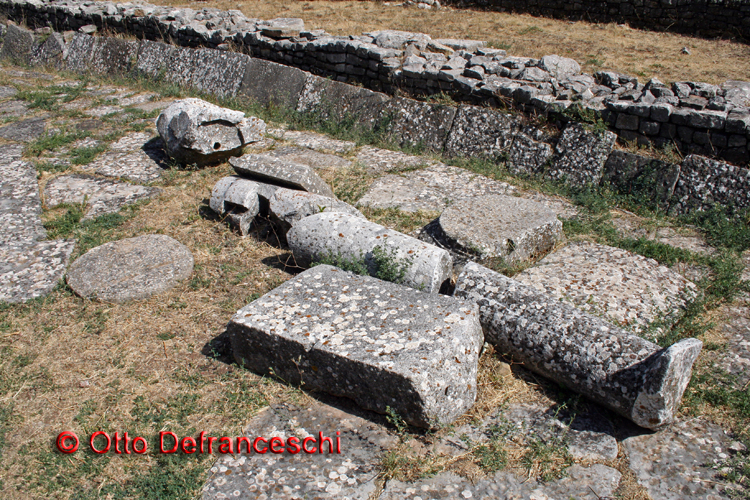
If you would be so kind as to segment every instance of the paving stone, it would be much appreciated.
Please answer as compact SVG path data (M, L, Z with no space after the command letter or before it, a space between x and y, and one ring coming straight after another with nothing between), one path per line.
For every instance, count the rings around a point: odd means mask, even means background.
M426 157L408 155L401 152L377 148L365 145L360 148L355 157L357 161L366 167L369 174L380 174L391 171L407 170L439 163Z
M127 179L135 182L148 183L159 179L170 166L169 159L164 149L162 140L149 133L141 132L136 132L127 135L110 145L109 150L84 167L84 170L92 171L104 176Z
M7 165L13 162L20 160L23 154L25 147L21 144L5 144L0 146L0 165Z
M448 156L480 157L495 160L508 151L513 143L513 139L518 130L520 123L513 115L495 110L474 106L461 106L458 110L449 135L445 149Z
M290 146L272 149L266 153L267 155L305 165L313 168L316 170L330 170L351 168L352 162L339 156L323 153L302 147Z
M722 369L735 377L734 384L736 388L741 389L750 387L750 353L750 301L746 295L730 305L723 306L720 312L725 319L718 332L726 338L726 350L717 353L717 365Z
M456 107L436 105L405 98L393 98L384 105L383 113L390 117L388 129L388 137L401 146L421 147L428 151L441 152L444 148L456 114Z
M376 482L381 456L399 440L381 426L361 417L317 401L306 408L290 405L273 405L254 418L250 423L245 434L253 440L257 437L279 437L285 441L291 437L320 439L319 433L334 440L339 437L341 453L288 453L274 454L240 453L220 457L210 470L209 480L203 489L203 500L226 498L254 499L263 494L268 499L312 498L327 499L367 499L378 490ZM329 451L326 443L323 450ZM310 442L308 449L314 447Z
M575 465L567 469L567 477L546 483L542 483L523 477L516 476L512 472L500 471L486 479L481 479L474 481L461 477L451 472L443 472L434 477L410 483L393 480L387 483L379 500L458 499L476 498L481 499L561 499L574 498L582 500L595 500L612 497L620 482L621 474L615 469L599 464L586 467Z
M157 128L166 148L167 153L181 163L188 164L194 163L201 166L223 160L229 157L241 155L244 144L251 143L262 139L265 132L265 122L255 117L245 117L245 113L220 107L196 98L188 98L173 103L161 113L157 119Z
M648 220L635 216L631 213L619 211L611 211L612 222L622 237L637 239L642 238L655 241L700 254L709 255L715 253L716 249L708 245L698 231L689 228L651 227Z
M607 131L599 133L589 132L581 125L577 123L569 123L563 132L555 148L556 157L552 166L545 174L550 178L556 180L563 180L571 186L582 186L587 184L598 185L601 179L604 164L610 154L617 136L613 132Z
M152 101L132 106L143 111L148 112L158 110L162 110L166 108L174 102L173 100L161 100L159 101Z
M552 147L548 144L534 140L527 135L519 132L515 135L506 165L510 173L514 175L534 175L542 172L553 154Z
M549 255L530 268L515 276L517 280L560 300L568 301L583 311L604 317L615 324L642 335L657 335L659 331L649 331L647 327L657 320L669 325L680 316L686 303L696 296L697 290L695 285L673 271L657 262L621 249L588 242L581 242L571 244Z
M66 281L76 294L86 298L95 299L105 302L125 302L131 300L141 300L170 289L192 274L194 260L188 248L175 240L165 235L151 234L112 242L93 248L74 262L70 267Z
M0 86L0 99L4 99L10 97L12 97L16 95L18 91L15 87L7 86Z
M261 187L259 183L235 176L221 178L214 186L209 203L210 208L219 215L226 217L233 226L237 227L242 235L248 235L253 219L260 213L260 202L258 194Z
M432 428L450 424L473 405L476 395L476 380L478 356L483 341L475 306L446 296L428 294L366 276L358 276L324 264L300 274L237 312L228 327L235 359L244 366L266 375L272 369L274 374L293 385L304 380L305 387L351 398L364 408L383 413L390 407L407 422L417 426Z
M348 141L343 141L330 138L322 134L304 131L285 131L282 138L298 146L315 150L331 152L341 154L348 154L356 148L356 143Z
M623 440L622 446L630 461L630 469L634 472L638 482L645 487L651 497L666 500L699 499L712 500L726 497L721 488L714 467L727 457L730 440L724 431L716 425L699 417L678 422L659 432L651 434L636 434Z
M562 239L562 223L557 218L554 212L540 203L522 198L502 195L489 195L461 200L448 206L436 222L434 237L445 246L469 254L473 254L481 258L502 257L508 264L515 265L547 253Z
M458 279L454 295L478 303L486 341L527 368L568 387L605 406L646 428L657 429L672 422L691 376L692 366L703 344L695 339L685 339L666 349L615 327L595 316L590 315L539 291L474 263L467 263Z
M301 190L328 197L335 198L333 191L314 171L311 167L282 158L278 158L264 154L247 154L237 158L231 158L230 163L237 173L244 177L261 182L273 184L293 189Z
M88 206L84 219L91 219L102 215L119 211L121 207L134 203L139 200L151 198L158 195L162 190L156 188L142 186L99 178L88 175L75 174L55 177L45 185L45 202L48 207L54 207L63 203L80 204L85 200Z
M51 240L34 242L22 248L0 245L0 302L18 303L47 295L55 288L64 275L67 264L75 245L75 240Z
M429 293L437 293L452 273L452 261L449 253L445 250L354 215L330 212L314 214L297 222L287 234L287 241L299 266L308 266L324 258L341 258L356 261L362 258L370 274L375 275L377 271L377 265L373 251L377 246L393 256L394 261L407 265L403 279L403 284Z
M45 132L46 122L44 118L33 118L16 122L0 127L0 137L15 141L27 143L39 138Z
M252 58L247 64L241 83L238 89L238 93L249 97L262 106L268 106L272 104L281 108L296 109L300 95L310 74L293 67L256 58Z
M346 203L333 198L318 195L302 191L278 188L269 201L269 217L284 237L294 224L306 217L319 213L326 212L345 213L356 217L365 218L357 209Z
M36 169L28 162L14 161L21 153L16 145L2 146L2 161L0 165L0 247L21 251L38 240L47 237L41 219L41 204Z
M152 93L148 92L150 93L145 93L127 96L128 97L118 98L118 104L124 107L129 107L141 104L155 102L152 100L159 96L159 94Z
M30 114L28 108L27 104L23 101L15 100L11 100L0 104L0 119L8 119L18 117L22 117L28 114Z
M357 205L375 208L398 208L403 211L414 212L421 210L428 211L441 211L451 204L458 201L480 196L494 194L512 194L516 189L507 183L496 181L460 168L438 164L397 175L385 175L375 180L366 193L359 201Z
M83 110L83 113L89 116L100 118L106 116L124 112L123 108L117 105L103 105L98 107Z
M689 155L682 163L680 169L680 175L674 190L673 202L670 206L670 213L681 214L694 210L706 210L716 204L721 205L732 205L738 208L750 207L750 170L719 161L696 155Z

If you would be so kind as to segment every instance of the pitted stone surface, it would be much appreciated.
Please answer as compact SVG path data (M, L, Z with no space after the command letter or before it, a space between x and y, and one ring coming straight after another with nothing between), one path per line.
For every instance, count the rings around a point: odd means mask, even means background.
M3 161L0 165L0 247L21 251L38 240L46 237L46 233L41 220L41 202L37 180L37 172L31 164L19 161L5 162L15 158L20 152L16 146L3 146Z
M14 96L16 95L18 91L15 87L5 86L0 86L0 99L3 99Z
M151 198L159 194L161 190L157 188L143 186L109 180L86 175L75 174L59 176L49 181L45 187L45 202L48 207L54 207L63 203L72 203L79 204L85 201L89 207L86 212L84 219L90 219L109 213L115 213L124 205L132 204L139 200Z
M431 295L369 277L355 275L331 266L321 265L302 273L237 312L228 326L235 359L244 366L266 375L271 369L275 375L293 384L304 381L306 387L353 399L364 408L384 413L389 406L410 424L432 428L451 423L473 405L476 394L477 361L483 338L475 305L440 295Z
M718 365L727 372L736 377L734 383L737 388L748 388L750 383L750 299L744 295L733 304L722 308L722 312L726 322L719 330L721 334L725 336L727 341L726 350L718 353Z
M372 174L378 174L392 171L407 170L435 164L438 163L425 157L408 155L401 152L377 148L370 146L362 146L356 154L356 160L367 168L368 172Z
M278 188L270 199L269 204L269 217L281 231L284 236L293 225L304 218L318 213L327 212L345 213L356 217L365 218L357 209L346 203L335 199L301 191Z
M223 178L217 182L212 191L209 206L214 212L227 218L231 224L237 227L242 235L247 235L254 219L260 212L259 190L262 189L260 184L253 181L232 176Z
M107 302L121 302L144 299L173 287L192 273L194 261L192 255L186 246L165 235L145 235L108 243L92 249L75 261L71 266L67 276L68 285L80 296Z
M451 156L484 157L490 159L496 159L501 155L509 150L520 124L513 115L495 110L474 106L461 106L457 113L446 144L446 153Z
M28 105L23 101L15 100L11 100L0 104L0 118L4 119L8 118L25 116L28 112Z
M671 500L695 499L710 500L725 498L715 467L728 457L728 446L732 442L721 428L699 417L676 422L671 426L656 433L637 434L622 440L622 446L629 459L630 467L640 484L645 487L652 498Z
M574 498L578 500L596 500L613 497L621 479L621 474L615 469L599 464L586 467L575 465L567 469L567 477L547 483L542 483L504 471L497 472L489 478L470 481L451 472L443 472L432 478L422 480L412 483L406 483L394 480L387 483L380 500L421 500L489 499L506 500L519 499L544 500Z
M689 155L681 165L679 178L674 189L673 202L669 211L678 214L685 213L691 210L706 210L716 204L721 205L732 205L739 208L750 207L750 170L696 155Z
M534 267L526 270L514 277L519 281L560 300L568 301L583 311L604 317L615 324L638 333L643 333L650 324L657 320L669 323L674 321L680 316L687 301L695 297L697 292L695 285L675 272L651 259L620 249L588 242L582 242L569 245L545 257Z
M517 197L498 195L487 196L465 199L452 204L443 212L438 220L439 234L436 239L448 247L457 249L466 253L477 254L480 258L501 257L511 265L526 261L544 254L553 248L562 238L562 223L557 218L554 212L541 203Z
M265 183L270 183L289 188L301 190L328 197L335 198L333 191L315 172L310 166L292 161L283 157L279 158L266 154L247 154L237 158L231 158L230 163L237 173L242 176Z
M260 119L253 117L246 118L244 113L220 107L199 99L187 98L173 103L162 112L157 119L157 128L166 148L167 153L178 161L203 165L241 154L242 147L246 144L261 140L265 131L265 123Z
M384 105L384 113L391 116L388 132L390 138L402 146L420 146L430 151L441 152L444 148L456 114L456 107L436 105L405 98L393 98Z
M348 141L344 141L330 138L324 135L313 132L303 131L285 131L282 138L287 141L291 142L297 146L319 151L343 154L348 154L356 148L356 143Z
M277 148L269 151L265 154L278 158L309 166L317 170L327 170L348 168L352 166L352 162L339 156L320 152L306 148L292 146Z
M53 290L59 281L63 278L68 261L75 246L75 240L52 240L48 241L40 241L28 244L21 249L17 247L6 247L0 243L0 302L23 302L46 295Z
M588 132L582 125L576 123L570 123L563 132L555 148L557 156L552 166L547 172L548 177L557 180L563 180L573 186L582 186L588 184L598 185L601 179L604 165L611 151L617 136L613 132L607 131L599 133Z
M541 173L553 154L552 147L548 144L534 140L527 135L519 132L514 138L512 147L510 148L508 160L506 165L510 173L516 175L531 175Z
M359 201L358 205L376 208L398 208L403 211L412 212L421 210L430 211L441 211L451 204L457 201L490 194L512 194L516 189L507 183L496 181L460 168L438 164L397 175L389 174L376 179L367 192Z
M376 481L381 455L397 443L397 438L387 432L385 428L368 420L322 403L315 402L306 408L289 405L275 405L265 410L251 421L245 434L253 440L260 435L268 439L279 437L285 441L294 436L301 440L309 436L319 439L319 433L332 438L335 446L336 431L340 432L340 453L318 453L246 454L226 455L218 460L211 469L209 480L203 490L203 500L235 498L250 500L265 494L267 499L317 498L322 499L366 499L377 491ZM326 443L323 450L329 451Z
M106 116L115 114L123 112L123 108L119 106L115 105L103 105L98 107L83 110L83 113L89 116L100 118Z
M399 263L408 264L403 280L403 284L430 293L437 293L445 281L452 276L452 260L447 251L354 215L344 213L324 212L307 217L297 222L287 234L288 243L299 265L307 266L324 258L343 258L351 260L363 259L371 275L376 274L377 266L372 250L379 247L392 254Z
M108 151L101 155L94 161L84 167L85 170L90 170L104 176L128 179L132 181L145 183L154 181L160 178L169 167L168 158L161 139L145 132L137 132L126 135L111 145Z
M474 263L467 263L457 281L454 296L476 302L480 305L480 317L487 341L497 346L499 351L523 363L525 367L566 386L619 413L643 427L654 429L662 427L672 421L691 376L692 366L703 344L695 339L685 339L665 349L613 326L599 318L590 315L521 283Z
M11 140L25 143L30 142L40 137L45 132L46 123L44 118L32 118L16 122L0 127L0 137Z

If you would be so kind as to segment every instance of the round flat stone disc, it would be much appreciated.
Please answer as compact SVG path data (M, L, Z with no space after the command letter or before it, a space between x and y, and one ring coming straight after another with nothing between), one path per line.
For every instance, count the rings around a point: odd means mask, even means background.
M77 294L85 298L97 299L106 302L120 302L145 299L155 294L163 292L173 287L180 281L190 276L193 270L194 260L188 248L171 237L164 235L146 235L108 243L92 249L78 259L71 265L67 277L67 283Z

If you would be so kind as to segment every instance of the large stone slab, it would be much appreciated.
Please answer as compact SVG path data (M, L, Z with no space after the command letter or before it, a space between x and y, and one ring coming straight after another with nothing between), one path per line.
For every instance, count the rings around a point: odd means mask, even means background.
M67 282L74 292L82 297L107 302L125 302L131 300L141 300L170 289L192 274L194 261L192 255L186 246L165 235L152 234L111 242L91 249L72 264L67 276Z
M495 194L510 194L515 192L515 188L506 183L493 180L489 178L463 169L436 163L425 168L407 172L397 175L389 174L376 179L362 198L357 203L361 206L368 206L374 208L398 208L403 211L414 212L421 210L428 211L441 211L453 203L479 196Z
M393 98L383 106L383 115L387 117L388 129L388 137L401 146L422 148L428 151L441 152L444 148L456 114L456 107L427 103L406 98Z
M601 182L609 184L621 193L639 196L645 195L662 206L668 207L680 175L680 166L635 154L619 151L612 151L605 164Z
M96 37L88 61L87 69L90 73L105 75L122 75L128 73L132 70L139 46L138 42L125 40L109 37Z
M529 369L566 386L630 419L642 427L657 429L672 422L691 376L692 366L703 344L697 339L685 339L665 349L613 326L601 319L583 312L535 289L474 263L467 263L457 281L454 296L476 302L480 305L480 317L487 341L497 346L498 350Z
M506 167L511 174L525 176L538 174L543 172L544 168L553 156L553 150L551 146L544 142L536 141L526 134L520 132L515 135L509 152Z
M20 157L23 148L13 145L1 146L0 163L0 247L22 251L27 247L46 237L46 233L41 220L41 202L36 169L29 163L15 160Z
M0 128L0 137L15 141L27 143L32 141L44 134L46 126L46 122L44 118L32 118L8 124Z
M394 480L388 482L379 500L447 500L476 498L481 499L558 499L597 500L607 498L612 498L621 480L621 474L615 469L599 464L588 466L575 465L567 469L567 477L546 483L542 483L504 471L497 472L488 478L471 481L452 472L443 472L434 477L409 483Z
M668 500L697 499L708 500L727 498L721 480L717 475L717 468L728 457L731 441L720 427L701 418L691 418L679 422L657 433L635 433L622 441L622 446L629 460L630 468L635 474L638 483L645 487L652 498Z
M682 214L694 210L705 210L715 205L729 205L739 208L750 207L750 169L739 167L715 160L696 155L690 155L681 163L679 179L676 184L670 211L676 214Z
M369 130L381 124L384 106L389 101L390 97L384 94L360 87L347 84L313 75L309 75L306 81L297 104L297 111L307 114L316 121L335 120L363 130Z
M541 203L517 197L498 195L489 195L480 197L464 199L451 205L442 213L435 226L435 238L446 246L464 253L476 255L481 258L501 257L509 264L517 264L537 257L551 250L562 237L562 223L557 218L555 212Z
M247 154L237 158L231 158L230 163L237 173L242 176L251 179L293 189L301 190L328 197L335 198L333 191L315 172L313 168L303 164L288 160L283 157L279 158L264 154Z
M173 103L162 112L157 119L157 128L166 148L167 153L178 161L185 163L194 163L201 165L218 162L231 156L241 155L243 145L261 140L265 131L265 122L255 117L246 118L243 112L220 107L197 98L188 98Z
M509 113L475 106L461 106L454 120L446 146L446 153L450 156L480 157L495 160L510 150L514 137L520 126L519 120Z
M340 156L324 153L303 147L291 146L286 147L278 147L265 153L274 157L306 165L317 170L328 170L345 169L352 166L352 162ZM286 132L287 135L291 132Z
M359 210L346 203L336 199L302 191L278 188L269 201L269 216L271 220L280 231L281 235L285 235L294 224L303 219L314 214L326 212L344 213L365 219Z
M252 58L247 63L238 93L248 97L263 106L274 106L284 109L293 110L297 108L298 100L307 80L310 75L302 70L262 59Z
M650 324L657 320L667 326L681 316L685 304L696 296L697 290L695 285L674 271L650 259L616 248L588 242L579 242L567 246L545 257L534 267L526 270L514 277L519 281L560 300L568 301L583 311L603 317L617 325L637 333L656 335L659 331L647 331Z
M87 71L96 42L96 38L92 36L81 33L76 33L72 40L68 43L68 53L66 59L66 68L70 71L82 73Z
M50 240L31 243L21 249L0 245L0 302L20 303L46 295L55 288L63 277L71 254L75 246L75 240Z
M306 266L326 258L334 259L363 260L369 273L374 276L378 271L376 248L391 255L394 264L405 267L402 284L431 293L437 293L445 281L452 276L452 259L445 250L353 215L342 213L318 213L305 218L297 222L286 235L298 265Z
M409 155L401 152L388 150L365 145L358 150L355 159L367 169L368 173L375 174L380 174L391 171L409 170L423 167L435 164L434 160L420 156Z
M588 131L583 125L576 123L570 123L565 128L555 148L556 157L552 166L545 174L551 179L563 181L572 186L582 186L587 184L598 185L602 176L604 164L610 154L617 137L614 133L609 131L595 132Z
M152 133L142 132L134 132L123 137L116 142L110 145L109 150L98 157L91 163L83 167L84 170L90 170L104 176L122 178L137 182L146 183L159 179L170 166L163 142L160 137L154 137Z
M64 63L64 59L67 54L67 48L62 35L57 32L52 32L45 41L35 48L32 54L30 61L31 65L37 65L48 66L57 69L62 69Z
M3 39L3 44L0 50L0 58L7 59L16 64L29 64L35 47L34 35L31 31L21 28L13 24L8 24Z
M55 177L45 185L45 203L50 208L65 203L80 204L85 201L88 206L84 219L90 219L102 215L119 211L121 207L131 204L143 199L148 199L158 195L161 191L160 189L104 179L88 175L75 174Z
M359 416L316 401L306 407L290 405L274 405L253 418L245 433L252 441L261 435L267 439L278 437L285 441L295 436L301 441L311 436L316 440L316 444L309 443L308 449L317 448L321 435L332 438L335 448L338 437L340 453L330 453L326 442L323 453L292 453L288 452L259 454L244 452L221 456L210 470L210 476L203 490L203 500L226 498L255 499L264 494L269 499L311 498L328 499L367 499L377 491L377 478L381 456L399 440L382 426ZM264 449L261 441L259 449Z
M390 408L407 422L417 426L431 428L449 424L471 407L476 396L476 380L478 356L483 341L475 305L444 296L428 294L366 276L357 276L325 264L306 271L238 311L228 327L236 362L261 373L272 373L292 384L304 383L304 387L350 398L364 408L384 413Z
M333 152L339 154L348 154L356 148L356 143L349 141L345 141L331 138L325 135L313 132L305 131L295 131L285 131L283 135L283 139L303 148L307 148L312 150Z
M196 49L193 53L193 69L191 73L189 85L202 92L222 97L235 96L243 83L247 67L254 60L245 54L237 52L212 49Z

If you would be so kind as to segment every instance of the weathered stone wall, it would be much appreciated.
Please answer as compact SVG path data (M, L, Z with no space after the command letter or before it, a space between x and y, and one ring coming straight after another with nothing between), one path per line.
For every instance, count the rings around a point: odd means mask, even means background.
M516 12L568 20L581 20L593 22L608 22L625 23L637 28L683 33L695 36L724 36L737 37L750 42L750 3L746 0L612 0L580 1L573 2L562 0L457 0L444 3L467 7L479 7L502 12Z

